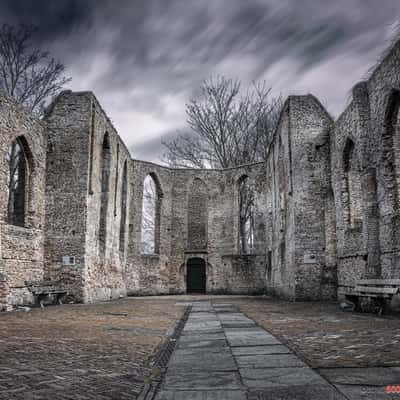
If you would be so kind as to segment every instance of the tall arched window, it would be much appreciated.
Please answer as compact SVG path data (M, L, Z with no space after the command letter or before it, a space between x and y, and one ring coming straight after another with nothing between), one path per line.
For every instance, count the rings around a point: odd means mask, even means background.
M362 222L362 202L361 179L360 167L358 161L354 143L351 139L347 139L343 154L343 171L342 198L345 222L349 228L353 228L360 227Z
M27 143L23 137L20 137L15 140L11 144L6 155L6 160L8 165L7 188L8 197L7 218L9 224L20 226L25 226L25 219L27 199L28 170L27 149Z
M141 254L159 254L160 230L160 216L162 193L158 181L154 174L150 174L146 176L143 185L142 219L141 224Z
M121 192L121 212L120 229L119 244L119 248L120 258L122 259L124 258L125 248L126 216L127 212L126 207L127 209L127 162L125 161L123 169L122 183Z
M242 176L238 182L239 219L239 250L241 254L252 254L254 250L254 188L248 176Z
M104 136L102 147L101 162L101 179L100 212L99 235L99 243L100 255L103 256L105 255L106 244L107 228L107 217L109 198L109 184L110 172L111 152L110 147L109 136L107 132Z
M398 209L399 194L398 192L400 176L400 161L397 155L400 154L400 123L399 119L400 99L400 91L396 90L391 93L385 117L385 125L382 139L383 155L383 175L388 196L390 200L390 205L394 212Z
M193 250L205 250L207 247L207 221L208 217L207 202L207 188L204 182L197 177L193 182L190 189L188 201L188 249Z

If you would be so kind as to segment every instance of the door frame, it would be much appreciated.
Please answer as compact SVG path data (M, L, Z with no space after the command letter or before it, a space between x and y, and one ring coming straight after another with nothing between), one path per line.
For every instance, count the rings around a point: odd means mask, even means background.
M207 293L207 261L202 257L193 256L188 258L187 259L185 263L185 275L186 293L191 293L188 290L189 266L191 265L189 265L192 260L199 260L199 265L201 261L204 271L204 291L198 292L197 293L201 294L202 293ZM192 293L196 293L197 292L192 292Z

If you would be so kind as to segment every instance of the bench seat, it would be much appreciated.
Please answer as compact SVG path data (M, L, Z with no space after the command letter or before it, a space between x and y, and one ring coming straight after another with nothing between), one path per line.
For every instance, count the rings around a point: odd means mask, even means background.
M26 282L26 285L33 295L35 299L35 302L39 303L42 308L44 308L44 304L53 298L54 298L57 304L62 304L62 299L68 294L67 290L62 288L59 282L49 281L43 281L39 282Z
M391 300L393 296L400 293L400 279L361 279L356 282L354 286L343 286L339 288L339 294L344 295L346 299L350 300L351 302L355 303L357 309L359 307L359 302L360 298L370 298L375 299L382 310L385 304L385 301Z

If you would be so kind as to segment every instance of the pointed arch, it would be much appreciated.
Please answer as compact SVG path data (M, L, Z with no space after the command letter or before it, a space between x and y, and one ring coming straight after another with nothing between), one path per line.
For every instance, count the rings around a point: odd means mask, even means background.
M101 157L101 178L100 209L99 236L99 244L100 256L104 257L106 248L107 230L107 218L109 199L109 187L110 175L111 153L110 143L109 138L109 134L106 132L103 139Z
M24 136L19 136L10 145L6 154L6 159L8 167L7 181L6 188L8 197L7 214L7 222L12 225L21 226L25 226L26 220L26 211L28 204L28 197L30 190L30 174L32 167L32 156L27 142Z
M392 90L389 96L385 115L383 136L382 139L382 145L383 177L385 184L388 197L390 200L393 213L398 208L399 200L399 195L400 161L397 155L400 154L400 125L399 121L400 99L400 90Z
M239 250L240 254L252 254L254 250L254 203L255 199L254 194L254 188L247 175L242 175L238 180L237 184L238 190L239 216L239 223L238 236Z
M142 220L141 223L141 254L159 254L160 250L160 227L161 213L162 191L157 177L154 173L150 173L145 178L143 184Z
M121 201L120 206L121 214L120 225L119 244L119 248L120 260L124 259L125 251L126 222L127 208L127 188L128 184L127 179L127 161L125 161L124 164L122 177L121 194Z
M361 178L360 168L354 141L350 138L347 138L343 152L343 158L342 162L343 166L342 177L342 201L343 205L345 226L349 228L359 228L362 224L362 201Z

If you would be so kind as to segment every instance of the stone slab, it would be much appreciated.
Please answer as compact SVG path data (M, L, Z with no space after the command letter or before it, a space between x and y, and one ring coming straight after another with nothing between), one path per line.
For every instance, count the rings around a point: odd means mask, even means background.
M345 400L347 399L334 388L326 385L304 385L291 386L290 388L284 387L269 388L268 390L254 391L250 391L248 394L248 400Z
M233 391L229 390L201 391L172 391L162 390L156 395L155 400L247 400L246 392L237 390Z
M201 347L185 348L176 348L173 353L173 356L177 355L181 357L185 357L196 356L205 352L214 353L225 354L229 354L230 352L230 348L225 344L226 345L222 346L209 347L205 349Z
M256 355L267 354L287 354L292 352L285 346L283 345L268 345L264 346L253 346L233 347L232 352L234 356Z
M182 372L172 371L168 370L164 378L164 382L162 386L162 390L231 390L238 390L242 388L239 376L237 372L214 372L211 374L207 371L198 371L194 372L188 371Z
M255 326L254 327L242 328L227 328L225 329L226 333L231 335L248 333L257 334L266 334L272 336L272 335L265 330L259 327Z
M306 364L293 354L280 354L264 355L251 355L239 356L235 357L237 363L240 368L271 368L294 367L306 367Z
M214 329L219 328L220 330L222 324L218 321L193 321L189 321L185 324L184 331L195 330L208 329L212 328Z
M194 313L191 313L189 316L188 321L195 320L205 320L210 319L215 320L219 320L215 312L198 312Z
M284 387L289 388L293 386L321 385L325 385L329 387L329 384L321 377L310 368L296 367L290 367L288 368L270 368L266 369L242 368L239 369L244 384L250 388L267 389L277 387Z
M180 370L187 371L233 371L238 369L230 352L225 352L211 353L207 351L204 351L200 354L192 355L190 356L178 354L180 353L173 354L168 364L168 372L176 371Z
M197 332L192 332L194 333L187 332L187 333L179 338L179 342L180 344L190 342L194 342L208 340L225 340L225 335L222 333L206 333L202 334Z
M271 335L264 331L265 332L253 331L255 332L243 330L243 332L230 332L226 329L225 331L228 342L230 346L234 347L241 346L239 347L248 346L275 345L281 344L275 337Z
M178 343L177 347L178 349L195 348L201 348L205 350L203 351L209 351L209 349L213 349L226 347L227 345L225 338L221 339L222 338L212 339L208 339L192 341L188 340L186 341L182 341L183 337L182 336Z
M400 367L371 367L369 368L338 368L318 369L319 373L332 383L337 384L360 385L376 386L395 385L400 385Z

